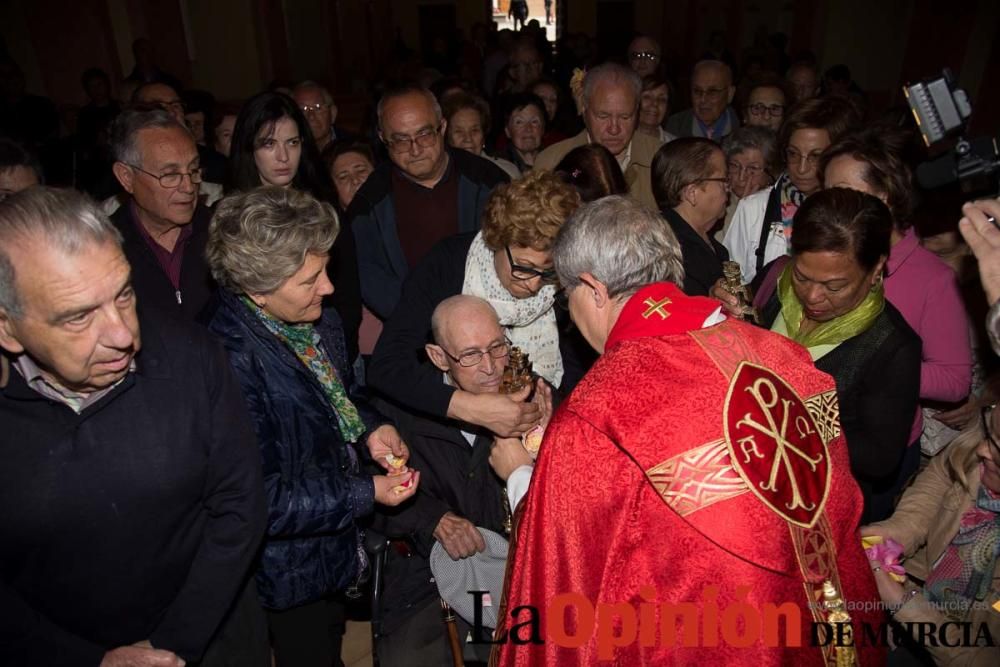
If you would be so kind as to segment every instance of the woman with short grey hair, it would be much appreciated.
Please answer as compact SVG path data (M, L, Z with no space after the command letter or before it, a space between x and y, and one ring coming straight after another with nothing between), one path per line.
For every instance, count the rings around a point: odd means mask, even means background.
M334 290L325 268L340 225L333 207L295 189L270 186L239 193L221 201L212 220L206 252L212 273L220 285L219 304L208 327L223 340L256 428L269 507L269 526L256 578L260 599L267 612L276 665L331 665L339 659L343 620L343 591L360 579L363 568L361 531L356 522L372 512L374 502L396 506L414 495L420 475L404 467L408 453L395 428L387 423L358 395L346 357L342 323L334 309L323 302ZM394 475L366 475L361 468L362 457L376 460Z
M715 235L716 239L721 242L740 200L769 186L773 183L776 170L774 165L776 138L775 133L766 127L749 125L740 128L723 139L722 146L728 165L730 192L732 196L726 211L724 222Z

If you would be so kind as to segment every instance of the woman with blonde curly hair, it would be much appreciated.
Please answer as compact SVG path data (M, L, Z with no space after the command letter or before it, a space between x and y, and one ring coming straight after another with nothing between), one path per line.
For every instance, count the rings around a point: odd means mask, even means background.
M424 345L429 341L431 314L442 300L458 294L477 295L492 304L510 341L529 355L535 371L554 388L570 388L582 375L582 369L554 309L556 282L550 251L560 227L581 203L577 191L550 172L538 171L496 189L486 205L480 233L457 235L438 244L407 277L398 307L388 321L375 349L367 380L375 390L407 408L439 418L450 418L487 428L504 437L522 433L537 424L539 408L494 394L471 394L442 383L440 371L423 356Z
M895 620L914 633L919 625L922 644L903 644L891 657L890 664L927 664L928 654L937 665L1000 665L1000 648L995 644L1000 634L1000 615L995 610L1000 602L1000 413L991 405L981 408L980 418L971 421L946 449L933 458L929 466L918 474L889 519L861 528L861 535L892 539L902 545L906 577L902 583L893 578L885 562L871 561L880 596ZM939 641L928 642L923 632L925 623L932 623ZM971 626L971 645L963 645L963 623Z

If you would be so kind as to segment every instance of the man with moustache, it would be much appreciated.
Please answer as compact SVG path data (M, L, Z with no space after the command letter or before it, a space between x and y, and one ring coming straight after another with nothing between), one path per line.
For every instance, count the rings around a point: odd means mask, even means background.
M130 110L122 113L112 126L111 140L114 157L113 173L129 197L110 218L123 238L122 249L132 269L132 284L143 307L156 307L193 321L205 308L214 293L214 284L204 255L211 210L198 201L202 174L197 148L191 133L165 110L141 111Z
M694 67L691 80L691 92L692 108L671 115L666 124L667 131L679 137L703 137L719 142L739 126L738 114L729 106L735 96L735 87L732 80L732 72L729 66L721 61L704 60L697 63Z
M402 282L408 273L438 241L460 232L479 231L481 213L494 187L509 180L508 175L492 162L464 151L446 148L444 140L446 125L439 103L428 90L415 86L407 86L386 92L377 105L379 134L389 153L390 161L378 165L355 196L346 214L354 232L363 300L370 311L383 320L391 314L399 298Z
M150 310L139 311L119 233L92 202L76 192L37 186L0 202L0 434L0 639L0 665L176 667L197 660L203 667L229 664L270 665L262 612L246 581L264 527L265 513L259 456L243 399L222 350L203 329Z

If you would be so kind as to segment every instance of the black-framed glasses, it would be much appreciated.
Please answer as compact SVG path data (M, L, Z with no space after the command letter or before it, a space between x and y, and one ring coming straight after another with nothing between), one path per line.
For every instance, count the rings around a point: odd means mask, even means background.
M174 189L180 186L185 176L189 177L192 184L196 185L202 183L202 169L199 167L186 172L173 172L161 175L154 174L135 165L129 165L129 166L158 180L161 186L166 189Z
M996 406L996 404L991 404L981 408L980 412L982 429L985 437L992 446L997 452L1000 452L1000 445L992 434L989 424L992 412Z
M755 103L748 107L749 111L754 115L759 116L769 115L772 117L778 117L784 114L783 113L786 106L779 104L766 105L762 103Z
M557 275L554 269L541 270L516 264L513 257L509 246L505 246L506 253L510 266L512 277L517 280L530 280L535 278L539 278L545 282L555 282Z
M440 123L436 128L430 128L419 131L416 135L410 136L393 136L384 139L384 142L391 152L399 154L411 151L413 143L422 148L428 148L434 144L441 129Z
M654 52L642 51L640 52L631 52L628 57L632 60L644 60L655 61L659 60L660 56Z
M502 342L497 342L491 345L485 350L472 350L464 352L457 356L452 354L442 346L439 346L445 353L448 357L457 362L463 367L472 367L478 365L487 354L494 359L502 359L508 355L511 347L511 342L505 337Z

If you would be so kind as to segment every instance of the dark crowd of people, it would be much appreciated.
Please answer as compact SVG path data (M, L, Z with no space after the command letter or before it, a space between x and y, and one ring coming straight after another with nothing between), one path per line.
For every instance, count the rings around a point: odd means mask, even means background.
M1000 199L939 208L913 182L912 169L926 155L909 111L876 109L842 64L823 69L811 53L787 54L785 36L762 34L736 57L717 34L701 59L684 72L650 35L637 35L625 52L598 59L592 38L571 34L555 45L511 3L519 32L476 26L462 45L435 44L418 68L405 52L361 121L345 127L331 92L319 81L277 82L245 100L222 101L163 72L147 39L134 43L135 71L119 83L97 68L82 71L87 104L62 118L51 100L29 94L15 62L0 66L0 665L339 666L346 618L371 615L374 653L382 666L478 664L787 664L996 665L1000 656L1000 418L995 353L1000 322ZM857 639L879 622L900 629L892 646L798 642L797 628L781 642L646 632L644 603L709 605L788 604L808 622L846 624ZM572 593L598 611L564 613L545 606ZM532 632L517 626L536 612Z

